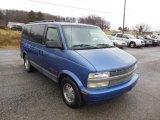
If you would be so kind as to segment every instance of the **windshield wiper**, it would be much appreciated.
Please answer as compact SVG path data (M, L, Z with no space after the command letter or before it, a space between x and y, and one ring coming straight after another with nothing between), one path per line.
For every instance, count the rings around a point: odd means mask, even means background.
M107 44L98 44L96 45L100 47L98 48L113 48L114 46Z
M80 44L78 45L74 45L73 44L72 49L76 50L83 49L97 49L97 47L86 44Z

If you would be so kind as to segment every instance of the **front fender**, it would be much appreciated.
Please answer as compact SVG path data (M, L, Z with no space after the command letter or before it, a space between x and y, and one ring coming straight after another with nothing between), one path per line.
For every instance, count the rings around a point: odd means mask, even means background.
M58 76L59 79L61 75L64 74L65 74L71 77L78 86L80 90L84 88L84 87L80 79L72 72L67 70L64 70L60 72Z

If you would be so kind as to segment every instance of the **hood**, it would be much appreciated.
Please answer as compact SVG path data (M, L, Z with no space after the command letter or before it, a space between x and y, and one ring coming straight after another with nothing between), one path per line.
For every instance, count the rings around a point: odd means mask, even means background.
M82 50L77 50L76 52L79 54L89 62L96 70L97 71L99 72L104 71L110 71L119 69L128 67L136 63L136 59L132 56L126 52L122 50L121 50L118 48L107 48L105 49L98 49Z
M143 41L144 43L144 40L138 39L130 39L135 42L139 42Z
M149 38L145 38L148 40L155 41L153 42L158 42L158 40L157 39Z
M113 42L121 44L124 43L126 44L126 42L121 40L114 40Z

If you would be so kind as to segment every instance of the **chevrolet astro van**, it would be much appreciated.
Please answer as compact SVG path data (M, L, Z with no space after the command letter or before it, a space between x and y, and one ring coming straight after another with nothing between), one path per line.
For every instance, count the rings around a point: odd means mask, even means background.
M112 42L108 39L103 31L99 27L91 25L83 24L72 23L54 22L40 21L31 23L25 25L22 32L20 46L21 57L23 58L26 71L31 72L33 68L38 70L45 75L54 81L57 82L60 87L62 97L65 103L70 107L75 108L80 107L84 103L93 103L106 100L123 94L131 90L136 84L139 76L135 73L137 60L133 56L114 46Z

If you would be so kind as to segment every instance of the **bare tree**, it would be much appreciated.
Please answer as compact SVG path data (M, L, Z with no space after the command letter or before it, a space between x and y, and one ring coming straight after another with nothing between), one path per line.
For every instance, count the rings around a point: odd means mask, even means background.
M122 31L122 27L118 27L118 30Z
M139 34L143 34L144 32L148 32L152 29L151 28L148 24L138 24L134 26L133 25L133 30L137 32Z
M101 29L107 29L105 28L109 29L110 27L110 22L105 20L105 19L99 16L94 15L90 15L85 17L80 17L78 22L81 23L90 24L99 26Z

